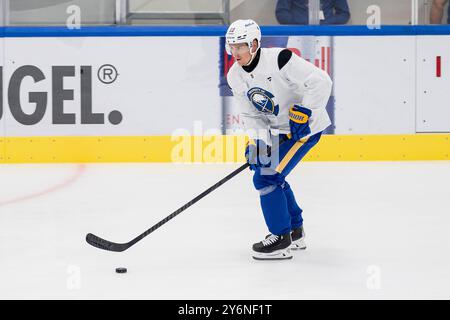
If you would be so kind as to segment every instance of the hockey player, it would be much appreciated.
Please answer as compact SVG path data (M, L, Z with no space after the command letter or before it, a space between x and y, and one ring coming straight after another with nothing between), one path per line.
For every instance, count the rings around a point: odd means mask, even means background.
M237 20L229 26L226 35L226 50L235 58L235 62L227 74L227 81L239 104L240 116L250 141L246 149L246 158L254 172L253 185L259 192L261 208L270 234L263 240L253 245L252 255L256 259L292 259L291 249L305 249L302 212L286 179L291 171L320 139L323 131L332 123L325 109L331 93L332 81L326 72L294 54L289 49L275 48L261 48L261 30L254 20Z

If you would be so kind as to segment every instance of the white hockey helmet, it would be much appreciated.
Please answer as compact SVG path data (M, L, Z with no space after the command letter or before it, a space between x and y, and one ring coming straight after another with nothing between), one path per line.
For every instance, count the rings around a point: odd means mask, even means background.
M261 33L260 28L256 22L250 19L247 20L237 20L230 25L226 33L226 45L225 43L227 53L231 56L231 51L230 44L246 43L251 50L253 46L253 40L258 40L258 45L257 50L260 46L261 38Z

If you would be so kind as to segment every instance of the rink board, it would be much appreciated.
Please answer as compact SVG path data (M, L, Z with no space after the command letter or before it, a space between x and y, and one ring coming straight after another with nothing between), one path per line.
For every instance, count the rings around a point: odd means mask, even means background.
M89 162L243 162L243 147L241 143L225 142L243 139L222 136L227 119L234 122L239 116L233 113L228 119L224 111L219 82L222 67L218 61L223 52L221 39L227 27L89 27L76 30L54 27L0 28L0 75L2 84L0 94L0 163ZM449 151L450 110L447 106L450 68L447 55L450 50L450 26L389 26L371 30L360 26L306 27L263 27L263 34L270 37L313 36L332 36L332 43L323 48L322 62L333 76L335 83L332 110L334 135L324 136L321 144L309 154L306 160L332 161L411 160L447 160ZM188 139L180 156L180 143L175 139L179 135L189 135ZM336 61L326 60L328 48ZM393 71L393 76L386 76L386 69Z

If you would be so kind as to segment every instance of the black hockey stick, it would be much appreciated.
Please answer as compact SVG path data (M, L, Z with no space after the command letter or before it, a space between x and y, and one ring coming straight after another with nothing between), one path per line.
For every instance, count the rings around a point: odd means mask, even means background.
M91 233L87 234L86 240L89 244L93 246L104 250L117 252L121 252L126 250L145 237L156 230L188 208L225 183L244 170L250 166L246 163L240 167L215 184L193 199L162 220L143 233L138 236L129 242L125 243L115 243L101 238ZM288 138L280 139L280 144L287 140Z
M193 199L162 220L143 233L127 243L115 243L101 238L93 234L89 233L86 237L86 241L93 246L102 249L110 251L121 252L127 249L169 221L188 208L232 178L250 166L246 163L218 182Z

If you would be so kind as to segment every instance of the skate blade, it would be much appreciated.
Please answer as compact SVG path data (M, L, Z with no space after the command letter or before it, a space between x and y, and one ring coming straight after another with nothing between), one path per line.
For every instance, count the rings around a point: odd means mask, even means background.
M270 253L266 253L252 252L252 257L256 260L281 260L292 259L293 257L292 252L291 254L290 249L286 249L288 250L281 250L276 252Z
M305 250L307 247L304 239L303 238L296 241L292 242L290 249L295 251L298 250Z

